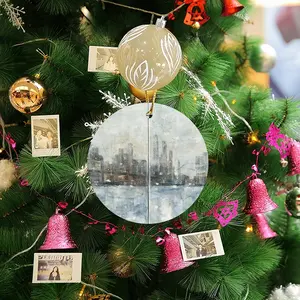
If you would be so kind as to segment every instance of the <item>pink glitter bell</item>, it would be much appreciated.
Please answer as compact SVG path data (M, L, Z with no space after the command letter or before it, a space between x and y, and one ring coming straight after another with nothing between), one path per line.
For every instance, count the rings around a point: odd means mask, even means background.
M258 178L255 178L250 180L247 187L247 196L248 200L245 209L244 207L244 212L247 214L255 215L263 213L274 210L278 207L276 203L274 203L270 197L269 197L266 186L262 179Z
M289 171L288 175L290 176L294 176L295 175L300 174L300 143L295 141L292 144L290 151L289 160Z
M265 215L263 214L256 214L258 215L253 215L253 217L255 220L257 224L257 229L258 233L261 238L261 239L265 239L272 238L277 236L277 233L272 230L269 225Z
M164 248L164 259L161 271L161 273L169 273L171 272L180 270L194 264L194 262L188 262L184 261L182 255L181 251L180 244L177 234L173 233L167 234L169 233L167 233L164 238L165 239Z
M77 247L71 236L69 225L69 222L67 216L59 212L58 207L55 214L50 217L48 223L47 228L47 232L45 240L43 244L38 250L70 249L77 248Z

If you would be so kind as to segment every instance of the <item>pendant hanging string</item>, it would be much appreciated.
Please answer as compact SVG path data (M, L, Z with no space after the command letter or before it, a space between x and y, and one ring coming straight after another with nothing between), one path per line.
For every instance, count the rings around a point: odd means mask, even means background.
M168 15L173 13L180 9L187 4L185 3L184 3L167 13L165 14L158 13L153 11L150 11L143 9L122 4L113 2L108 0L101 0L102 6L104 10L105 8L105 3L111 4L117 6L122 7L133 10L138 11L139 11L153 15L160 17L167 17Z

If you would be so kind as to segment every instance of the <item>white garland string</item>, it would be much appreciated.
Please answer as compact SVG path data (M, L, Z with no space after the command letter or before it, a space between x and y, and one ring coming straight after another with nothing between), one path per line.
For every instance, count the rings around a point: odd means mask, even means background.
M92 289L97 289L104 293L113 297L120 300L122 300L124 299L114 294L108 292L101 288L100 288L97 286L90 284L86 283L82 281L81 284L82 284L89 287L94 288Z

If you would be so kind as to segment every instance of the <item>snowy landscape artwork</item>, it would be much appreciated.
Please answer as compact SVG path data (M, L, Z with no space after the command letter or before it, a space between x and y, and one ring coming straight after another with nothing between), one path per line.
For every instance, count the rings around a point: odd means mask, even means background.
M132 222L147 224L164 222L176 217L188 209L197 199L202 190L206 180L208 168L208 157L205 143L199 131L191 121L181 113L174 109L165 105L155 104L153 117L149 119L146 114L149 109L149 104L143 103L126 107L118 111L108 118L100 127L94 136L89 150L88 163L89 175L96 195L108 209L120 217Z

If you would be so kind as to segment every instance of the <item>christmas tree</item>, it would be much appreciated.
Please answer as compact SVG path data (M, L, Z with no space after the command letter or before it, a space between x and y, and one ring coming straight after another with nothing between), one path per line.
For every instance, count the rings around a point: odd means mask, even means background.
M15 1L0 0L1 15L0 40L0 132L1 136L0 215L0 299L131 299L216 299L225 300L240 299L255 300L266 299L274 287L300 281L296 271L297 239L297 180L292 176L300 173L297 155L298 102L292 99L273 100L269 89L248 83L254 70L266 72L272 67L265 59L261 40L243 35L242 26L249 21L250 1L207 0L189 1L160 0L76 1L65 0ZM123 112L146 106L148 113L142 116L150 123L164 107L190 119L200 132L206 145L209 164L206 182L205 156L198 159L202 174L191 179L180 175L181 164L172 161L173 152L165 147L169 162L162 162L157 184L166 185L170 181L175 185L204 186L198 198L179 215L169 215L168 207L159 211L162 222L131 222L138 214L128 209L125 197L123 210L131 219L121 218L109 207L113 196L108 191L100 197L95 188L93 168L106 168L102 157L91 147L101 127L109 139L115 133L109 125ZM169 33L165 50L174 76L167 72L160 79L169 81L156 88L138 89L146 73L130 76L121 67L132 58L117 53L117 63L106 54L108 73L101 61L101 51L90 46L117 47L126 33L138 26L149 24ZM49 269L46 265L33 266L34 253L46 254L53 253L82 253L82 271L76 270L74 277L81 277L78 283L55 283L62 275L54 266L47 283L32 283L33 274ZM196 250L194 260L185 261L179 245L178 235L211 230L219 231L225 255L210 255L211 248L204 243L206 253ZM135 177L130 177L135 171L124 170L125 177L98 176L98 183L125 182L131 178L132 192L137 188L133 183L146 180L147 160L138 165ZM121 169L126 158L130 168L135 168L128 140L124 140L117 160ZM188 130L186 136L172 133L188 154L190 149L184 142L192 133ZM178 125L166 117L157 138L167 129ZM155 55L146 59L161 68ZM292 211L290 217L285 210L285 197L288 192L287 207ZM119 48L99 48L104 51L121 51L121 44ZM161 178L164 168L169 171L166 181ZM120 121L120 130L131 126ZM190 164L195 164L195 157L186 157ZM135 136L142 136L141 124ZM177 40L182 48L182 64L179 50ZM174 67L174 56L181 62ZM156 36L149 34L149 42ZM178 128L186 126L185 120ZM143 51L152 51L146 46ZM133 38L139 38L139 31ZM279 194L280 185L284 191Z

